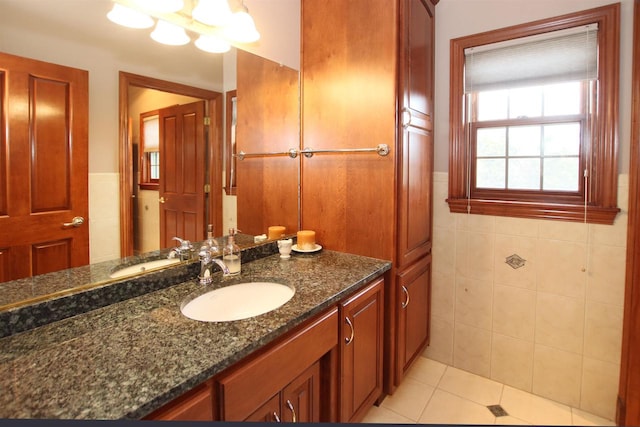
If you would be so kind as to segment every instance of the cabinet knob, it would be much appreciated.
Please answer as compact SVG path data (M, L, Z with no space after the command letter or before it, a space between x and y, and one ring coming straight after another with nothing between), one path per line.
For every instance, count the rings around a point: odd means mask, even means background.
M353 341L354 337L354 333L355 333L353 325L349 317L345 317L345 321L348 326L349 326L351 331L350 336L345 338L345 344L348 345Z
M407 307L409 303L410 299L408 289L404 286L402 286L402 291L404 292L405 296L405 300L406 301L402 302L402 307L403 309Z
M297 419L295 409L293 405L290 400L287 400L286 402L287 406L292 413L292 422L297 422Z
M273 412L273 416L275 421L277 422L281 422L280 418L279 417L276 412Z

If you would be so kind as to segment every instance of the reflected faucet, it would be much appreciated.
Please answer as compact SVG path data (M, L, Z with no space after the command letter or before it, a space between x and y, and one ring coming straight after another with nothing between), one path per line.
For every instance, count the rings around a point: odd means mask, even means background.
M224 263L222 260L213 256L213 252L218 252L218 248L209 246L207 243L201 247L199 254L200 262L200 273L198 277L199 283L205 285L212 283L213 280L211 275L213 266L214 263L218 265L225 276L230 274L229 268Z
M180 245L174 248L169 252L168 259L172 259L178 257L179 257L181 261L185 261L190 259L193 248L192 244L188 240L177 237L173 237L172 241L174 240L178 241Z

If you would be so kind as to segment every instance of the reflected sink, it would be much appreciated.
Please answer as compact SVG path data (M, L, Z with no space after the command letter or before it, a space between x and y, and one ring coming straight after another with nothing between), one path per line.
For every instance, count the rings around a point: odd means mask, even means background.
M283 305L293 297L295 289L287 285L273 282L248 282L226 286L210 291L182 303L181 311L185 316L194 320L209 322L221 322L245 319L269 312Z
M156 269L179 263L181 259L174 258L172 259L161 259L140 263L119 269L114 272L110 274L110 278L118 278L141 273L147 271Z

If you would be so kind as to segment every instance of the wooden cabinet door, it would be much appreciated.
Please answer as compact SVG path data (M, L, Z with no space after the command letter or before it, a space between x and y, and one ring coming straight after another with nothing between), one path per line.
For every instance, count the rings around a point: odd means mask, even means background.
M413 361L428 344L429 336L431 279L431 254L424 258L398 275L397 280L397 291L396 300L399 306L395 309L398 314L397 325L397 344L396 383L400 382L406 371Z
M282 391L282 399L281 420L287 422L320 422L320 363L316 362L293 381Z
M423 0L402 0L400 3L401 29L400 69L399 78L401 110L398 151L398 219L397 264L399 268L409 265L430 252L432 243L433 141L433 130L432 115L433 111L434 27L433 5Z
M11 280L89 264L88 174L88 71L81 70L6 54L0 53L0 169L0 281ZM82 218L76 224L72 224L74 218Z
M208 383L197 387L178 398L174 401L144 418L150 420L179 421L213 421L213 405L211 391L211 387Z
M259 408L245 419L244 421L267 422L278 422L282 421L281 414L281 397L280 392L271 398Z
M383 293L384 287L384 279L379 279L342 303L340 307L341 315L340 341L341 345L340 422L356 422L362 419L368 409L381 396L383 383L383 357L384 301Z

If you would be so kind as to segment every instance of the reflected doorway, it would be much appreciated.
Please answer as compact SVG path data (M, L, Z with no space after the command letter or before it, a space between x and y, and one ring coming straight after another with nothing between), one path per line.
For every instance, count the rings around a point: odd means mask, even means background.
M204 205L204 222L198 225L193 240L203 240L206 234L206 224L213 224L215 230L221 230L222 220L222 182L220 178L222 173L222 115L223 97L220 93L157 79L121 72L119 88L120 118L120 205L121 257L133 255L140 251L146 252L149 246L142 245L140 225L136 224L136 215L140 216L136 206L148 207L159 210L160 197L146 194L147 200L142 203L138 203L141 196L139 189L139 172L138 168L140 155L135 135L139 135L139 125L140 109L149 110L154 108L140 107L136 106L137 97L143 95L161 95L175 105L177 99L182 99L179 104L201 99L205 104L205 116L210 119L202 123L205 139L203 158L204 159L203 180L206 190ZM161 235L158 223L157 236Z

